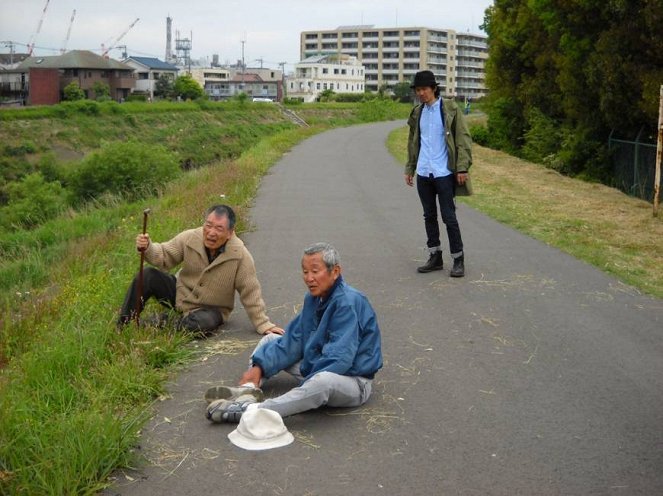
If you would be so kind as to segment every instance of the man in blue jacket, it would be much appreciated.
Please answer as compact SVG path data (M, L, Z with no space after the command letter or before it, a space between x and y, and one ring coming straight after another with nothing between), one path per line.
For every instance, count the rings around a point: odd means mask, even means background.
M287 326L284 335L265 335L252 354L250 367L241 378L239 387L218 386L209 389L205 395L208 401L207 418L213 422L239 422L243 411L254 408L266 408L276 411L283 417L328 405L334 407L357 407L365 403L371 395L373 376L382 367L381 338L376 315L367 298L361 293L345 283L341 275L340 259L336 248L326 243L316 243L305 250L302 260L303 279L309 291L305 298L302 311ZM300 381L300 385L280 396L262 401L261 383L284 369Z

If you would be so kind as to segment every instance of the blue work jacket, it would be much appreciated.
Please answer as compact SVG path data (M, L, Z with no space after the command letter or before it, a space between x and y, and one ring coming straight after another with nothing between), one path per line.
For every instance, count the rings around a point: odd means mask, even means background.
M372 379L377 371L382 367L381 338L376 315L367 298L359 291L345 283L340 275L325 301L307 293L302 311L287 325L285 334L281 338L267 343L256 351L252 357L254 365L260 366L266 379L300 361L300 371L305 380L322 371L327 371L346 376L360 376Z

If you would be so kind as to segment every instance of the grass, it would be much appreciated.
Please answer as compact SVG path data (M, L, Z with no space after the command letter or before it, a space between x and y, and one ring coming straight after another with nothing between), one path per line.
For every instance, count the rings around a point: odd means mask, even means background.
M473 149L474 162L471 172L475 195L459 199L495 219L547 244L553 246L610 274L647 294L663 298L663 252L660 247L663 240L663 217L653 217L651 204L624 194L616 189L567 177L542 166L521 160L501 152L475 145ZM388 148L401 164L406 162L407 128L398 128L388 137Z
M152 403L162 394L165 380L199 351L189 345L192 335L131 326L118 334L114 324L123 294L139 263L132 242L142 223L142 209L151 207L148 229L154 239L164 239L201 221L201 214L210 204L222 202L232 205L239 215L238 233L251 229L244 220L262 175L294 144L329 127L322 124L305 129L289 125L266 137L244 136L253 146L234 159L215 161L212 165L191 171L165 187L160 195L131 203L111 198L78 212L71 212L32 231L18 231L1 239L4 258L0 266L6 277L0 300L3 312L0 318L0 494L97 494L113 470L136 463L133 453L141 426L151 414ZM359 115L342 108L337 123L365 122L372 115ZM77 142L89 142L77 132L67 134ZM382 108L374 114L388 119ZM136 115L138 125L146 116ZM36 115L29 120L42 124ZM232 133L248 132L237 127Z

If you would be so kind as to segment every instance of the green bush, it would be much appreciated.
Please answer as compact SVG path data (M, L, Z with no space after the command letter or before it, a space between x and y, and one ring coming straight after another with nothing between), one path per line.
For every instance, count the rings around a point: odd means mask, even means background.
M39 172L25 176L21 181L12 183L7 186L8 204L0 209L0 223L5 229L30 228L58 215L67 205L66 192L59 182L47 182Z
M78 84L78 83L74 82L70 82L67 86L66 85L63 91L64 95L64 100L69 101L76 101L81 100L85 98L85 94Z
M5 145L4 150L4 155L11 156L23 156L27 154L34 154L37 150L36 145L31 141L27 141L17 146Z
M178 175L180 171L176 157L162 146L135 142L115 142L104 146L99 150L86 157L78 168L70 175L70 187L76 201L83 201L99 197L105 193L125 195L130 198L145 194L153 194L157 192L158 187L164 184Z
M144 94L132 93L126 99L127 102L147 102L148 95Z
M476 125L470 125L470 133L472 137L473 142L482 146L488 146L489 142L489 133L487 128L483 125L478 124Z
M365 93L340 93L333 95L333 101L340 102L360 102L364 101L365 97Z
M533 107L527 112L527 119L529 128L524 134L525 142L521 151L523 158L534 162L541 163L553 157L560 148L560 139L559 124L538 109Z

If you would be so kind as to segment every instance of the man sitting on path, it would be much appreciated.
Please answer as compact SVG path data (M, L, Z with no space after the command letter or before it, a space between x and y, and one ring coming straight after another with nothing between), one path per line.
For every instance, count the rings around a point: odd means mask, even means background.
M367 298L342 280L339 254L330 244L318 243L306 248L302 260L303 279L309 291L304 300L302 311L287 325L284 335L268 335L263 337L252 354L250 368L241 378L239 387L218 386L209 389L205 395L208 401L207 418L213 422L238 422L247 409L264 408L276 411L283 417L328 405L334 407L357 407L365 403L371 395L373 375L382 367L381 337L376 315ZM300 381L300 385L280 396L263 401L261 386L264 380L272 377L284 369Z
M125 297L118 322L119 327L127 324L143 307L146 301L153 296L165 307L176 310L181 314L176 327L195 332L209 332L221 325L229 318L234 306L235 290L239 293L240 299L252 323L260 334L283 334L283 330L272 323L267 317L253 258L241 240L235 235L234 228L236 220L234 211L227 205L215 205L206 210L203 226L182 232L169 241L162 243L151 242L149 234L139 234L136 239L136 249L144 252L146 261L155 267L145 268L143 280L144 293L138 310L136 306L137 276L132 283ZM176 276L167 271L181 264L181 269Z

